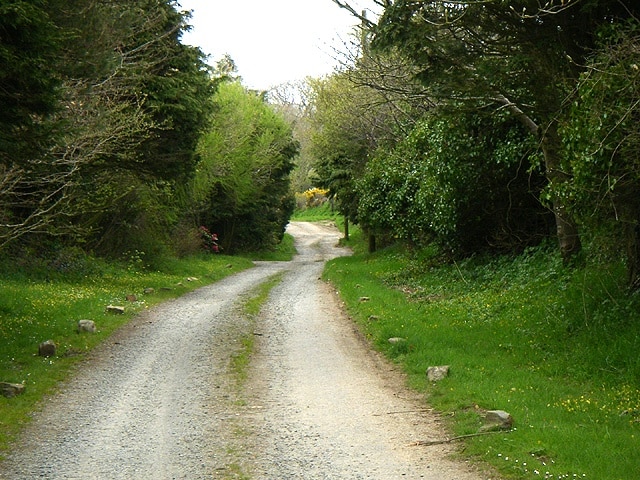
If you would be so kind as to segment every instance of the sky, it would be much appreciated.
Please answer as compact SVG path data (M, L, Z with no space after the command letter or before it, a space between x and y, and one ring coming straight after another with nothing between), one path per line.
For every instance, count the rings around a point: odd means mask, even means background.
M344 51L343 44L351 40L350 36L359 22L347 11L338 7L332 0L179 0L181 10L193 10L191 21L192 30L183 35L183 43L200 47L204 53L210 55L209 63L213 65L227 53L234 60L244 85L252 89L265 90L284 83L302 80L308 76L321 77L331 73L339 64L337 52ZM370 0L353 0L348 2L360 11L364 5L372 5Z

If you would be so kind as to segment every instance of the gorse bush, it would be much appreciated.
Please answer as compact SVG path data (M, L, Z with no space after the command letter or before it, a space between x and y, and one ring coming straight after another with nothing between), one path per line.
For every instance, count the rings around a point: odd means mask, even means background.
M313 187L301 193L295 193L296 203L296 208L299 209L319 207L328 201L329 190L316 187Z

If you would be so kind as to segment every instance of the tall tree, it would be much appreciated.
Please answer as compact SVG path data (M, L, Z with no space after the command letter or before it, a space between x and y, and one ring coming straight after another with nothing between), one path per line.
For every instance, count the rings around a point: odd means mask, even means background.
M561 134L568 153L566 168L572 172L573 179L569 193L575 200L576 215L600 253L624 261L627 267L629 285L635 290L640 288L640 70L638 63L640 48L640 17L624 23L609 23L600 30L601 42L588 61L577 88L577 99L572 104L570 114L563 126Z
M560 249L564 258L568 260L580 250L581 245L576 224L568 209L567 199L562 195L563 187L570 179L569 173L562 170L562 147L557 131L557 118L567 97L575 86L582 61L589 47L593 45L593 33L597 26L613 16L628 15L632 6L613 0L578 1L550 0L542 7L536 2L525 0L509 3L498 0L460 2L397 0L376 2L385 9L377 24L369 23L374 33L373 48L398 49L408 56L418 69L416 75L430 91L433 98L441 101L456 100L477 103L479 99L496 108L509 111L538 139L544 156L552 210L555 215ZM349 4L339 0L333 1L359 15Z
M46 128L42 123L44 117L54 111L58 105L60 79L55 69L61 38L60 32L47 14L45 1L12 1L0 3L0 106L0 163L6 169L23 158L38 154L46 141Z
M43 135L30 135L30 145L41 146L9 156L1 144L0 164L9 157L0 170L1 238L8 241L30 232L60 235L74 233L76 241L88 242L91 247L113 252L142 238L159 239L168 231L175 213L173 186L182 183L193 174L197 160L195 149L199 136L208 122L213 85L202 51L180 43L180 36L187 27L188 14L176 11L177 3L169 0L102 1L98 0L10 2L0 21L23 26L23 30L5 28L4 32L21 45L20 53L29 61L13 63L13 69L42 66L31 71L31 87L14 76L6 76L4 92L18 91L35 101L21 119L13 119L13 128L2 129L13 141L1 143L16 146L17 134L26 132L26 121L38 126ZM0 53L18 58L18 48L4 48L4 38ZM36 86L44 92L39 98L35 92ZM161 212L151 220L150 211Z

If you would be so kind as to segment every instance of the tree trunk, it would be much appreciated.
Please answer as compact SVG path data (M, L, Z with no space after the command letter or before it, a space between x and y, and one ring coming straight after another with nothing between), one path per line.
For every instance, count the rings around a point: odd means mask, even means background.
M501 104L533 134L540 138L545 161L546 177L549 182L552 196L552 209L556 220L557 236L563 261L567 263L581 251L581 244L577 226L568 210L566 201L559 192L563 184L569 183L570 176L562 170L560 137L557 131L557 125L553 120L545 131L541 132L538 124L515 104L503 95L499 94L494 99Z
M567 184L570 180L570 176L562 170L560 148L560 139L557 130L557 125L552 123L542 137L541 143L545 161L546 177L550 184L552 205L552 209L556 220L557 234L561 255L565 264L574 258L581 250L581 242L576 223L568 211L566 201L562 196L561 192L563 184Z
M349 221L347 216L345 216L344 219L344 237L347 242L349 239Z
M614 202L618 213L618 221L622 223L623 229L625 256L627 275L627 279L629 287L632 291L636 291L640 290L640 206L637 200L637 190L629 187L626 188L622 187L624 193L618 195Z
M369 234L368 237L368 252L370 253L374 253L376 250L376 238L374 234Z
M637 223L634 225L629 225L626 236L627 242L627 250L626 254L627 260L627 266L628 284L631 290L636 291L640 290L640 254L639 227Z

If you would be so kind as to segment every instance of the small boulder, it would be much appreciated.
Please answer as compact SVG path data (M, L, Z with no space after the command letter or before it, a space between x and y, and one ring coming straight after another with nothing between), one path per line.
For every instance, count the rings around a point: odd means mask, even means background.
M130 302L136 302L137 300L137 296L132 294L126 296L126 300Z
M39 344L38 355L44 357L48 357L55 356L57 346L52 340L48 340Z
M7 398L11 398L24 393L25 388L25 384L17 384L5 382L0 382L0 395L1 395Z
M125 312L125 307L121 306L108 305L105 310L109 313L118 314L124 314Z
M144 289L143 293L148 295L149 294L153 294L155 291L155 289L150 287Z
M405 342L406 342L406 340L405 338L397 337L392 337L388 339L388 342L392 344L399 344Z
M96 331L96 326L94 321L90 320L82 319L84 320L79 320L77 326L77 331L80 333L95 333Z
M508 430L512 428L513 424L513 420L512 416L508 413L504 411L500 410L492 410L486 412L484 422L485 423L481 430L485 431L504 430Z
M448 376L450 367L447 365L442 366L431 366L427 368L426 374L429 381L434 382L442 380Z

